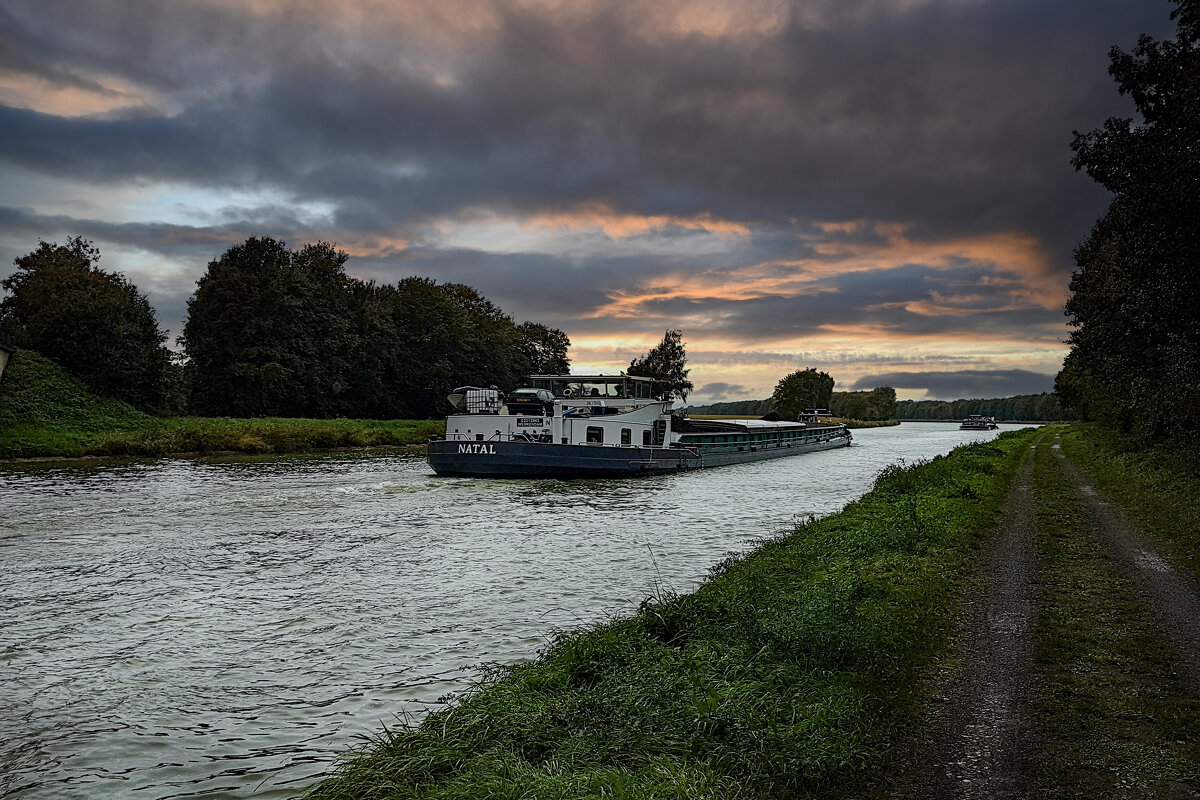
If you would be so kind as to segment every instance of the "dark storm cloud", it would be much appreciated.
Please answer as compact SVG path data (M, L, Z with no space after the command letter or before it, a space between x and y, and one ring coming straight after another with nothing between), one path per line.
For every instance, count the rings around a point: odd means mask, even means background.
M745 386L723 382L712 382L699 387L694 391L694 397L702 397L712 401L719 401L724 400L730 397L738 397L746 394L749 390Z
M682 321L751 350L840 326L884 332L893 339L953 335L1055 342L1064 334L1062 313L1013 296L1036 265L985 263L985 259L860 269L804 286L793 260L840 261L844 247L887 248L890 234L870 222L899 223L906 238L930 242L1009 234L1031 238L1047 253L1052 285L1065 288L1070 250L1104 206L1105 196L1068 166L1070 133L1129 110L1106 75L1108 47L1133 44L1139 32L1168 35L1167 0L991 0L897 4L875 0L821 0L781 5L784 17L774 30L712 36L671 27L678 6L670 2L551 5L484 3L175 2L144 0L8 0L0 10L0 68L12 79L99 98L104 113L68 115L0 103L0 164L97 186L172 185L270 193L278 205L195 214L193 225L75 219L32 210L0 211L0 256L29 251L36 236L76 234L161 256L184 269L157 281L156 294L185 298L207 262L247 234L273 234L294 246L319 238L350 245L352 274L389 282L414 273L469 283L517 317L561 326L573 335L656 335ZM736 221L750 232L719 250L687 251L695 232L671 223L654 230L652 252L565 246L531 254L439 240L445 227L491 214L526 219L589 209L625 214ZM612 310L612 304L680 274L706 275L710 285ZM732 293L748 266L779 281L756 292ZM737 4L729 18L738 24L766 17L766 6ZM304 204L329 210L318 226L301 218ZM0 184L0 205L28 204ZM867 221L851 229L822 229L820 222Z
M1054 376L1016 369L1012 370L977 370L882 373L861 377L852 385L851 390L869 389L880 386L911 390L925 389L927 399L951 400L960 399L985 399L1027 394L1039 394L1053 391Z
M267 182L299 198L334 201L346 229L369 229L477 205L525 212L599 200L635 213L712 213L731 219L886 219L911 223L928 235L1017 229L1037 232L1060 253L1082 234L1077 217L1092 218L1102 199L1067 167L1070 129L1094 126L1121 106L1105 73L1105 51L1114 42L1132 43L1138 31L1165 28L1166 2L1040 2L926 3L904 13L879 4L827 0L796 5L797 16L773 36L713 38L646 32L644 16L628 4L603 4L573 13L495 6L494 30L459 49L422 44L420 28L390 36L387 7L378 7L379 30L330 31L313 4L292 13L253 14L237 5L28 1L8 4L5 44L16 64L43 77L107 74L147 88L164 112L67 119L20 109L0 109L2 157L34 169L98 180L183 180L208 185ZM814 30L798 22L805 7L829 20ZM430 77L444 64L444 83Z

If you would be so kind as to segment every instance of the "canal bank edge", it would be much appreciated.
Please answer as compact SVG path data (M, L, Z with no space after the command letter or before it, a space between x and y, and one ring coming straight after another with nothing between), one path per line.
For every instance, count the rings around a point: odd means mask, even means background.
M0 383L0 461L111 457L145 457L241 454L289 454L328 450L351 450L423 445L431 435L443 432L443 422L426 420L359 420L337 419L154 417L119 401L94 395L86 387L48 359L30 350L15 351Z
M328 451L392 450L399 447L423 453L428 438L445 433L443 420L381 420L335 419L158 417L144 413L123 402L94 395L86 387L48 359L30 350L15 350L0 382L0 462L89 458L192 457L210 455L281 455ZM847 423L849 428L876 427L876 423Z
M393 796L417 797L540 796L589 796L608 792L630 797L691 796L749 797L829 790L868 780L899 736L917 723L928 672L950 638L961 587L971 573L981 543L1000 511L1034 431L1025 429L961 448L924 464L885 468L872 491L834 516L810 521L714 568L710 579L694 594L650 596L632 617L557 636L534 663L486 668L481 686L413 729L388 729L367 749L347 759L334 775L311 789L310 798Z

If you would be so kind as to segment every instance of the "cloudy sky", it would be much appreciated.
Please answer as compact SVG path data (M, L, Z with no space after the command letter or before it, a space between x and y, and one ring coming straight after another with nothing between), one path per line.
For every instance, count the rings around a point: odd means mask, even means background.
M1132 111L1107 76L1108 48L1171 33L1168 0L796 0L792 2L349 0L6 0L0 6L0 278L39 241L81 235L99 244L105 269L122 271L150 295L163 326L178 334L187 299L210 259L250 235L272 235L294 246L325 239L349 252L351 274L385 283L416 274L471 284L515 317L560 327L572 337L575 368L616 371L674 327L684 330L699 401L766 397L782 374L809 366L828 371L842 390L890 383L903 398L993 396L1048 390L1065 353L1065 303L1073 247L1103 211L1107 195L1069 165L1071 132Z

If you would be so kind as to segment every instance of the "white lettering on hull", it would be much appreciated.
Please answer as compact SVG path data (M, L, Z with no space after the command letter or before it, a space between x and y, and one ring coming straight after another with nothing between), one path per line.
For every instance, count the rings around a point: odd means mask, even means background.
M458 444L458 453L470 453L495 454L494 445L484 444Z

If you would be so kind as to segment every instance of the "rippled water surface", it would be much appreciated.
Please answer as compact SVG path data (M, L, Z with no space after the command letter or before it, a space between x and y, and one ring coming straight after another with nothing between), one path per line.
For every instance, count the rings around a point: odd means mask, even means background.
M928 423L857 431L853 448L654 478L590 481L440 479L418 457L353 455L265 460L167 460L129 464L0 464L0 796L43 798L292 797L329 769L332 759L402 713L419 715L442 696L465 687L480 661L510 661L535 656L551 632L628 612L660 585L680 592L692 589L727 551L745 549L798 518L834 512L867 490L877 472L891 462L933 457L959 443L996 435Z

